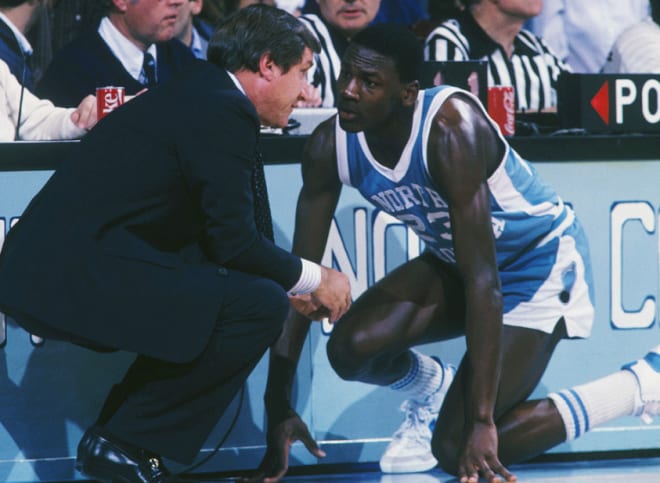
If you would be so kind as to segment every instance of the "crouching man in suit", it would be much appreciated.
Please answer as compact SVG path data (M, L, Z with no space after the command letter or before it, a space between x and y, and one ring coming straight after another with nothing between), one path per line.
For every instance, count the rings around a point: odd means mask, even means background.
M347 276L290 254L272 243L267 194L254 186L263 172L258 151L260 124L284 127L294 106L303 96L307 73L319 44L297 19L275 8L254 5L226 19L211 38L208 62L198 61L185 76L150 91L105 117L62 163L8 235L0 257L0 308L33 334L65 340L98 350L126 350L138 354L121 382L112 388L96 423L86 431L78 447L77 468L88 477L105 481L152 482L181 481L161 464L160 456L189 464L232 399L271 343L278 337L290 304L305 314L324 312L336 321L351 305Z

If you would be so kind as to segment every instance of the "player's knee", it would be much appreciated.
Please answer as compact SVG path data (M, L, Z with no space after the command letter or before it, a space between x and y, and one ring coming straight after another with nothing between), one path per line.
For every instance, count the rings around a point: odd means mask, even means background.
M333 332L328 341L327 348L327 353L329 361L334 370L338 376L345 380L357 380L363 365L363 361L359 349L359 336L354 333L339 330Z

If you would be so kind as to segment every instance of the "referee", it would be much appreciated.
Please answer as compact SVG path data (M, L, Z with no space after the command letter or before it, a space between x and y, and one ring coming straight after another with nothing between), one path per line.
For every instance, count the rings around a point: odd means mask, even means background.
M516 93L516 110L520 112L554 112L557 107L557 82L560 74L565 71L569 72L570 68L553 53L549 49L541 39L523 28L524 22L540 13L543 2L519 2L519 6L504 7L501 3L494 0L464 0L466 7L456 18L447 20L432 31L425 40L425 59L433 61L453 61L484 60L488 61L488 86L501 85L513 86Z

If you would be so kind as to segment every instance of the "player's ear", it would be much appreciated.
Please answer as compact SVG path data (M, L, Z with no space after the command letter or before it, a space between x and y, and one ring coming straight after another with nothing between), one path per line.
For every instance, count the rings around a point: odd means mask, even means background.
M401 92L402 104L407 107L414 106L419 92L419 82L416 80L411 82L404 84L403 88Z

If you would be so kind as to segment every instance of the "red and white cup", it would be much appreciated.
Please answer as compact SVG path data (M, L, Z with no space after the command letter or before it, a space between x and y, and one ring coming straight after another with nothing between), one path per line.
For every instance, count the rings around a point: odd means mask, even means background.
M106 86L108 87L100 87L96 89L97 109L97 117L99 121L105 116L123 104L125 99L125 91L124 87Z
M489 115L496 123L504 136L513 136L515 133L515 94L513 86L507 86L497 85L488 88L488 111Z

